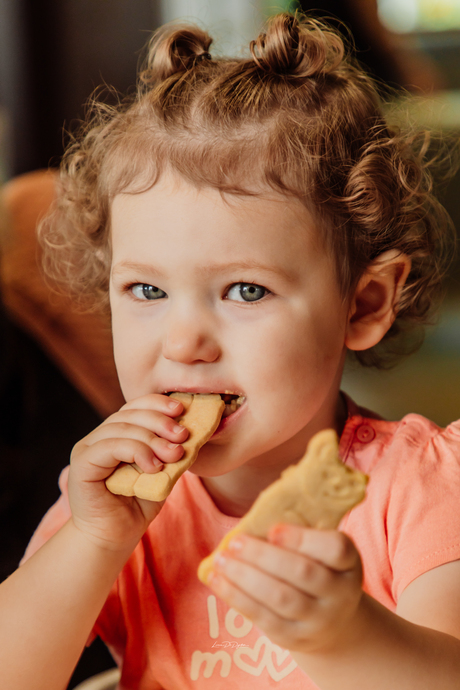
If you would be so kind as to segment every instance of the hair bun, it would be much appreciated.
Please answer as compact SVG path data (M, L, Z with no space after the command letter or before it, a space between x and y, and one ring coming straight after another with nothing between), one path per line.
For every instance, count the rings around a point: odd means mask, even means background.
M267 72L299 78L306 78L328 73L334 70L342 61L344 53L344 47L342 39L329 27L316 20L305 18L299 21L298 16L284 13L276 16L269 20L266 31L250 44L250 48L253 59L259 68Z
M212 59L209 50L212 40L208 34L197 26L189 25L178 26L174 25L162 29L154 35L149 45L145 69L141 72L140 79L145 83L166 79L175 74L185 72L201 62Z

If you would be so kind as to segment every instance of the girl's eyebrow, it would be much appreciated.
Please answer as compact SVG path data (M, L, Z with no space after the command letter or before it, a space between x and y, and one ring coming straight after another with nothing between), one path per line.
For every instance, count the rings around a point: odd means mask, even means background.
M240 261L238 262L226 262L204 265L200 267L200 273L210 275L241 270L258 270L280 276L289 281L294 279L293 275L280 266L273 266L254 261ZM133 271L152 274L161 278L166 276L165 271L159 267L154 265L140 262L123 261L114 265L112 269L112 275L116 275L121 274L126 271Z
M165 277L165 272L159 268L147 263L128 261L122 261L112 266L112 275L116 276L125 272L130 271L135 271L141 273L148 273L157 275L160 277Z
M254 261L241 261L239 262L228 262L216 263L211 265L203 266L201 270L206 274L210 274L221 273L229 271L248 270L259 270L283 277L288 280L292 280L292 275L280 266L273 266Z

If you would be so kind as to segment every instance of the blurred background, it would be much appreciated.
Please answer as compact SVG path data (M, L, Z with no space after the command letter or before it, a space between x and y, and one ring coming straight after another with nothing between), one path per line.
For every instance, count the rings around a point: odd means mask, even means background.
M0 205L0 262L0 581L15 568L38 520L58 495L57 480L73 445L122 402L113 366L108 325L101 315L78 315L70 301L53 293L41 276L34 228L54 197L54 174L42 171L57 168L69 132L83 115L88 97L103 84L125 93L134 89L137 68L151 31L169 20L184 19L201 23L215 38L213 53L243 55L266 17L281 10L299 8L316 16L326 16L335 27L352 35L361 61L375 77L394 88L391 106L396 119L410 118L417 126L434 128L448 136L460 135L460 0L339 0L292 2L255 0L0 0L0 182L4 190ZM349 364L344 377L343 388L360 403L393 420L409 412L419 412L443 426L460 417L460 263L455 257L446 283L446 297L437 323L427 329L423 348L389 372L368 371ZM96 643L84 656L69 687L113 663L107 653ZM460 175L439 186L439 192L456 225L460 229Z

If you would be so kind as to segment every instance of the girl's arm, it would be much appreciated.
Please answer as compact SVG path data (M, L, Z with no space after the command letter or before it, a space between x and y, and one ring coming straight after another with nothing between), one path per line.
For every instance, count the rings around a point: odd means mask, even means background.
M99 613L117 576L130 554L131 548L118 551L104 548L85 536L70 519L44 546L0 585L0 687L4 690L62 690L66 687Z
M430 690L434 687L455 690L460 686L460 562L456 561L431 570L413 581L401 595L397 613L392 613L361 590L362 573L359 555L351 540L340 532L322 532L286 525L272 530L269 543L243 534L229 544L228 551L218 558L209 586L231 606L253 621L275 643L289 650L299 665L321 690L354 690L358 688L416 690Z
M143 471L152 473L159 470L164 462L175 462L183 455L182 445L189 433L173 419L183 411L182 403L161 395L153 394L128 403L76 445L71 456L68 487L72 517L55 535L0 586L0 689L5 690L64 690L101 609L118 574L150 523L157 516L162 504L129 497L113 495L106 489L105 480L121 462L136 462Z
M460 562L456 561L430 571L409 585L400 600L403 611L397 614L391 612L373 599L364 593L358 619L350 628L341 645L323 654L306 655L293 653L297 663L312 677L322 690L353 690L370 687L374 690L386 690L391 687L403 690L428 690L435 688L454 690L460 686L460 614L459 605ZM417 589L417 596L409 603L412 598L412 588Z

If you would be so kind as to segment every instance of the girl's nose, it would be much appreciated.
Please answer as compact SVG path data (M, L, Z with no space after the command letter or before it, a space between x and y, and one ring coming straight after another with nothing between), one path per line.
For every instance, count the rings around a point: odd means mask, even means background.
M183 363L190 364L198 362L213 362L219 359L221 351L216 338L212 333L210 328L201 327L198 320L187 319L182 321L175 321L169 324L163 340L163 355L166 359Z

